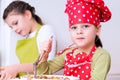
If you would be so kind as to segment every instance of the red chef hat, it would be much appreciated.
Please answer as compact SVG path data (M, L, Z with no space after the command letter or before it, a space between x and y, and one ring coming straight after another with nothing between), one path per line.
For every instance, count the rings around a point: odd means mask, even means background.
M101 23L99 22L104 22L108 21L111 17L111 13L107 6L104 5L104 1L102 0L67 0L66 8L65 13L67 13L69 18L69 26L74 25L72 24L84 23L88 23L92 24L96 26L99 24Z

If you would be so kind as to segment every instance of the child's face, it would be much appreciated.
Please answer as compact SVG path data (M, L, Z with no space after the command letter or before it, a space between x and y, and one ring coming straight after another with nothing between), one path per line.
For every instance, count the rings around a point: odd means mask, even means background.
M86 23L82 23L84 24L78 24L72 25L69 29L71 36L72 41L79 47L81 48L85 48L89 46L93 47L92 46L95 44L95 39L96 35L99 35L100 30L100 26L97 27L93 25Z
M14 30L12 31L14 31L18 34L22 36L25 36L29 34L31 29L30 22L31 24L29 17L27 15L23 14L19 14L13 12L9 13L9 14L5 20L5 21L8 25L9 26Z

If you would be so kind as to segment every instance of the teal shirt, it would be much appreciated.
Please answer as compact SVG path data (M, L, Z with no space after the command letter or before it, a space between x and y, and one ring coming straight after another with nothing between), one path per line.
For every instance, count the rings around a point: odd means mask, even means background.
M108 72L110 68L111 60L109 53L107 51L100 47L98 47L93 56L91 66L91 76L90 80L105 80ZM51 74L56 72L64 68L64 64L66 53L71 51L73 48L66 50L64 53L60 55L55 57L54 59L47 62L48 61L43 62L38 66L37 71L38 74ZM77 53L72 53L75 55L78 53L76 52Z

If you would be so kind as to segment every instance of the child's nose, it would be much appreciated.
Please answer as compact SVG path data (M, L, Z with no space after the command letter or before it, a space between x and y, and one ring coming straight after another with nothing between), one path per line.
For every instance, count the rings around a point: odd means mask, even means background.
M12 28L13 31L17 33L18 31L18 29L14 27L15 28Z
M77 34L82 34L83 32L82 28L80 28L77 30Z

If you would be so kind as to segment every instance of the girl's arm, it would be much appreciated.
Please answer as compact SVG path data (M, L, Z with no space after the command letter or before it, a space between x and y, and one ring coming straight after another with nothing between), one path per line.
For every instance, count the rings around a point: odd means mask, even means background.
M40 74L51 74L56 72L63 68L64 66L65 53L64 53L60 55L55 57L53 60L45 61L39 64L39 66L37 68L37 73Z
M50 50L51 52L52 44L52 38L54 37L52 37L47 41L43 42L41 49L43 49L41 51L45 53L42 53L42 54L39 58L37 62L38 63L37 66L37 72L40 74L48 74L49 72L50 71L46 72L46 70L49 66L47 60ZM54 60L52 61L58 61L56 60L58 59ZM50 62L50 64L51 64L51 63ZM53 67L54 67L54 66L53 65ZM41 67L42 67L42 68L41 69Z
M29 73L33 73L33 64L31 63L27 63L25 64L16 64L4 67L0 68L3 70L0 70L1 72L0 71L1 77L1 79L0 80L8 80L12 78L15 78L16 77L18 73L23 72L24 73L28 73L29 70Z
M39 53L41 53L41 49L42 45L43 42L49 40L51 36L53 36L52 43L52 47L48 57L48 60L50 60L54 58L56 53L56 37L54 32L51 26L47 25L43 25L40 30L37 37L37 41Z
M92 72L91 76L92 75L90 80L105 80L108 73L110 69L111 58L110 57L109 53L105 51L99 51L95 53L98 53L96 54L95 54L93 58L93 62L91 68L92 66L92 68L91 74Z

